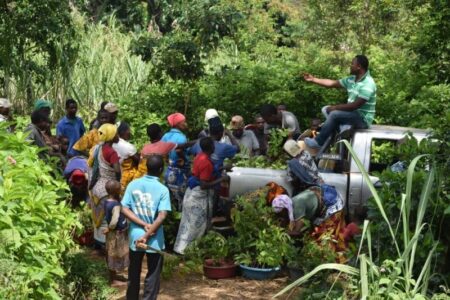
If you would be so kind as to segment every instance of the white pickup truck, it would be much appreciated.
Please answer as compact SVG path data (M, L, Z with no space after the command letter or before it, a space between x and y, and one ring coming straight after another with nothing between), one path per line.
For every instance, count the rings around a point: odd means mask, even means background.
M343 143L337 145L337 154L327 154L330 148L326 146L319 152L318 159L332 161L333 168L330 170L321 169L319 163L319 168L320 174L326 183L335 186L345 200L347 213L352 214L355 207L366 205L367 201L371 196L371 193L367 186L359 169ZM385 164L375 163L372 159L372 148L377 145L388 142L395 144L402 139L409 131L419 141L429 135L427 131L420 129L380 125L374 125L369 129L352 131L348 131L346 136L341 136L349 141L365 169L370 174L374 171L380 171L384 168L388 168L389 164ZM274 182L284 187L292 197L293 188L290 182L286 170L265 169L251 168L235 167L228 173L230 180L228 195L230 199L236 196L262 187L270 182ZM376 186L380 186L379 181L377 177L371 176L371 180Z

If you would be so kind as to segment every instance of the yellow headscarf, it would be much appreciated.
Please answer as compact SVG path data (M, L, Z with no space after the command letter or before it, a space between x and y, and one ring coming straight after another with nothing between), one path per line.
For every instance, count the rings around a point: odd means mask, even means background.
M117 126L112 124L103 124L98 130L99 140L103 142L109 142L113 140L117 133Z

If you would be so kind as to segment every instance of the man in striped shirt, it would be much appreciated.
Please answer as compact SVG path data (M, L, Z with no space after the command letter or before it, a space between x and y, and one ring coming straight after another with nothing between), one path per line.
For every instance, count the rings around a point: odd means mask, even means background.
M329 88L345 88L348 93L347 104L342 104L326 106L323 111L327 114L327 118L321 129L320 134L314 138L306 138L305 143L312 148L320 148L330 135L334 133L342 125L352 125L356 128L360 129L369 128L373 121L375 113L376 97L376 85L368 70L369 62L366 56L362 55L357 55L352 61L350 69L351 76L339 80L323 79L317 78L307 73L303 75L305 81L314 83L321 86Z

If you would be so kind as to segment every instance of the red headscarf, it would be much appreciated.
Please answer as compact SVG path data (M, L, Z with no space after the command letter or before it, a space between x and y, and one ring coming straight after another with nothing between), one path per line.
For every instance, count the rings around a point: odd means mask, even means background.
M168 122L171 127L175 127L177 125L181 122L185 121L186 119L186 117L182 114L177 112L177 113L172 114L167 117Z

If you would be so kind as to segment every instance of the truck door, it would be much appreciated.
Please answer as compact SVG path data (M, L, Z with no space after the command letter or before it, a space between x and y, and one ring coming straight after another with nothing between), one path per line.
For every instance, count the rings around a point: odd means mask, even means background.
M349 158L351 162L350 165L350 170L348 178L348 191L347 212L351 215L355 208L366 204L362 202L363 196L363 178L361 173L354 160L350 154ZM370 143L371 137L366 133L362 133L356 132L352 142L352 146L358 157L364 166L365 169L368 170L370 158Z

